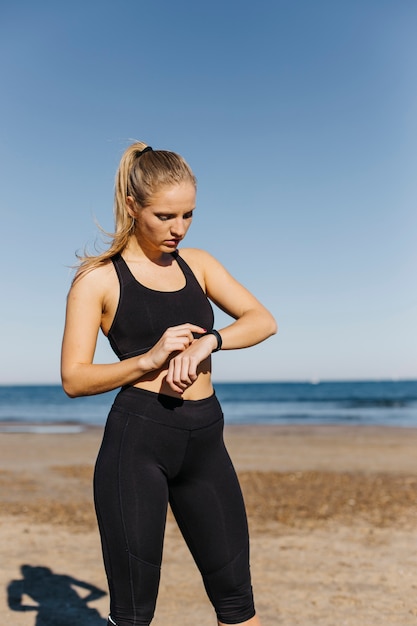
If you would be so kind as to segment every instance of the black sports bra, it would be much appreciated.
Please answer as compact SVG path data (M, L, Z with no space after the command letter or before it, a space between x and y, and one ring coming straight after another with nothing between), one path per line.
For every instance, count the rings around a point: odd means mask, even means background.
M111 259L118 275L120 286L120 296L115 316L108 334L110 345L120 360L145 353L158 341L167 328L185 323L192 323L208 330L212 329L214 321L213 309L208 299L187 263L179 255L177 251L172 254L184 274L186 281L185 286L181 290L170 292L157 291L144 286L136 280L119 252Z

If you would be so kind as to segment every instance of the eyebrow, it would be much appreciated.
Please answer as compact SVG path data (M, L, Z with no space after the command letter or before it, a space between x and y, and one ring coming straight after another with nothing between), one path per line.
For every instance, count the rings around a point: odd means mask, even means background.
M158 215L175 215L178 214L174 212L167 209L160 209L155 212ZM193 208L188 210L184 212L184 215L191 213L195 210L196 210L196 207Z

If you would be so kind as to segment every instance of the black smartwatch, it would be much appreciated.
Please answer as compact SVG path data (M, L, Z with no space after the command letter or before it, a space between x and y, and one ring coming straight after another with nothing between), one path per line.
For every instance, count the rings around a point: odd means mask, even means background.
M217 340L217 345L212 351L212 353L219 351L222 347L222 339L220 334L217 330L213 329L209 330L204 334L211 334L215 336Z

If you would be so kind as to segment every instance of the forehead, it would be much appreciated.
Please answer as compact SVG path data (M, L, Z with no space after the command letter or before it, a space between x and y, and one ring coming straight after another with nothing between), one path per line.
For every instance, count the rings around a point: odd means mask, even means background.
M154 207L177 208L177 209L184 208L191 209L195 207L196 191L194 184L189 181L185 181L177 184L164 186L152 195L148 204L148 206Z

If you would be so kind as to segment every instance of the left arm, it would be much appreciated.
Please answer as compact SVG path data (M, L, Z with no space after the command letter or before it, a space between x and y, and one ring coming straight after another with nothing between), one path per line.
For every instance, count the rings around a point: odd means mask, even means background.
M226 350L243 348L258 344L277 332L277 324L270 312L213 257L205 252L199 251L204 258L204 279L207 295L218 307L235 320L228 326L220 330L223 343L222 348Z
M272 315L252 294L235 279L229 273L215 258L202 250L187 250L183 256L190 265L196 275L202 282L208 296L218 307L235 320L229 325L219 330L222 340L222 349L227 350L245 348L259 343L277 332L277 325ZM175 391L184 390L196 380L198 365L210 354L217 344L216 338L212 335L204 335L170 360L166 381Z

